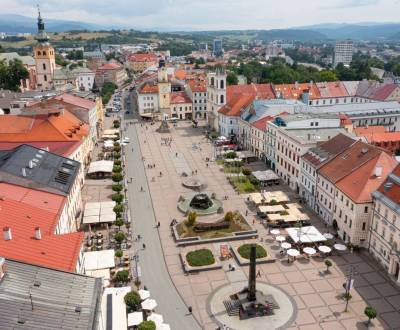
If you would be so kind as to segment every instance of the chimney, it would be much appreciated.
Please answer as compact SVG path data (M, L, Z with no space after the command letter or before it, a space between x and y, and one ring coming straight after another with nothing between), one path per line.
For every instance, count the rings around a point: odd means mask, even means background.
M6 240L7 241L12 239L12 237L11 228L7 227L4 227L3 230L3 236L4 240Z
M4 276L6 272L6 268L5 259L4 257L0 257L0 282L1 280Z
M41 240L41 232L40 227L36 227L35 230L35 239L37 240Z
M22 176L25 177L27 176L26 169L27 168L22 168Z
M33 162L34 161L30 160L28 166L30 169L33 169Z
M375 169L375 176L378 177L378 178L382 176L383 167L381 166L376 166Z

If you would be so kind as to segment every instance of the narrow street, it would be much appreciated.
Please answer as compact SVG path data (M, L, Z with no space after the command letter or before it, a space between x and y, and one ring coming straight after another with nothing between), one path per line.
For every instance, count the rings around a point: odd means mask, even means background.
M129 137L130 143L125 147L126 155L126 177L128 181L133 178L132 183L128 183L128 197L133 233L135 237L139 234L142 238L139 242L136 242L136 251L138 251L142 286L145 285L151 293L151 297L157 301L158 305L156 311L164 316L164 322L170 324L172 329L183 330L195 330L201 328L193 316L188 314L188 310L171 279L166 266L158 232L156 225L154 211L150 193L148 188L145 170L135 125L129 125L127 131L123 135ZM143 242L146 246L145 249L142 248ZM125 120L121 126L125 126ZM140 192L142 186L144 191Z

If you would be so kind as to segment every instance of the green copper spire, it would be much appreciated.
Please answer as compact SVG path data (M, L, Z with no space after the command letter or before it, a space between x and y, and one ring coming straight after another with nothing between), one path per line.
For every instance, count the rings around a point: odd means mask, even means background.
M35 38L39 43L48 43L49 39L50 39L45 30L44 22L41 16L41 14L39 6L38 7L38 22L37 24L38 28L38 32Z

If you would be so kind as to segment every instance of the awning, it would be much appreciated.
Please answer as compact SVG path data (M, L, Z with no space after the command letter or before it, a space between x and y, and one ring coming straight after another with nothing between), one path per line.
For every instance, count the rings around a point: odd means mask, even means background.
M271 170L267 170L265 171L258 171L252 172L252 174L257 180L262 182L275 181L280 179L278 175L274 172Z
M87 252L84 253L84 265L85 271L91 271L95 270L111 268L115 267L115 251L112 249L108 249L110 250L107 250Z
M107 173L112 173L113 167L114 162L112 161L103 160L99 161L91 162L88 170L88 174L96 173L100 172Z
M287 228L286 230L288 234L295 243L310 243L321 242L326 241L326 238L313 226L305 226L307 227L295 228L296 227L291 228Z
M127 323L128 327L135 326L136 326L143 322L143 313L141 312L133 312L128 314L128 321Z
M85 224L102 223L106 223L115 222L116 218L116 215L113 209L116 204L113 200L108 202L92 202L86 203L82 223Z

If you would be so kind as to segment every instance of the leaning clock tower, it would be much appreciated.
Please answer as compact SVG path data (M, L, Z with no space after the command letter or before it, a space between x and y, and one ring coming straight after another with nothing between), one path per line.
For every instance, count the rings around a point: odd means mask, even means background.
M33 47L36 65L37 83L38 89L48 90L53 88L53 82L54 72L56 67L55 58L55 50L51 45L49 41L49 37L46 32L44 27L44 23L39 9L38 16L38 32L35 38L37 40L37 44Z

